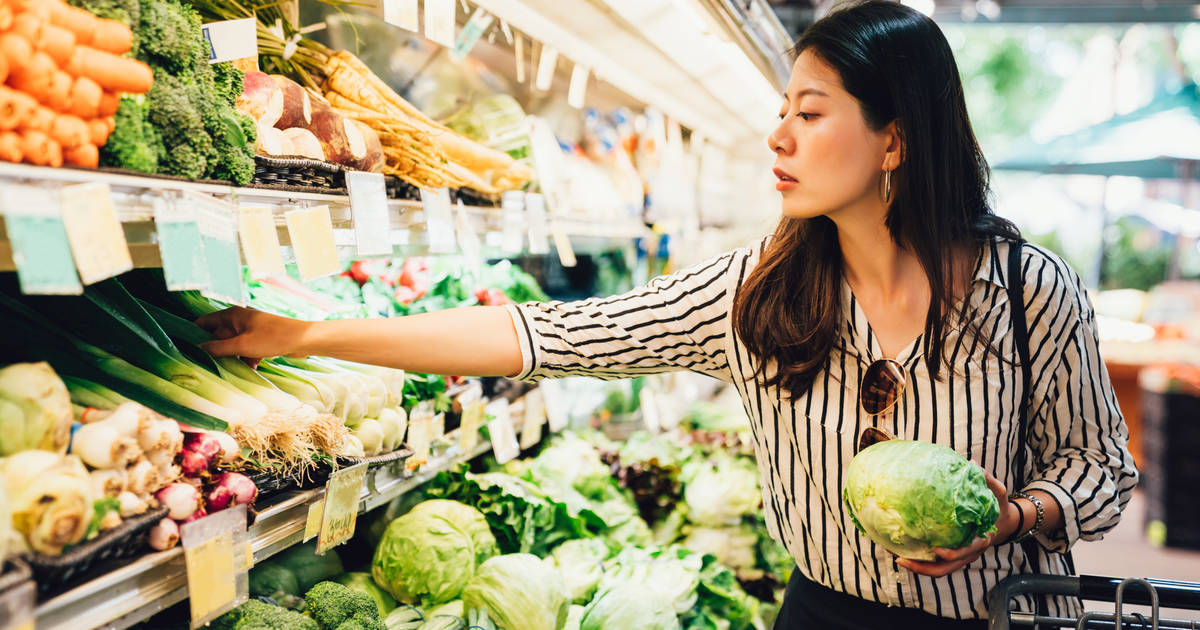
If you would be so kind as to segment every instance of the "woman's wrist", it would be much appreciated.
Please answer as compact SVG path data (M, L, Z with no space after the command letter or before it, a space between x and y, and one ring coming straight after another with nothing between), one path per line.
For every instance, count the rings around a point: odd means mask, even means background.
M320 338L321 324L326 322L299 320L292 320L294 324L291 334L296 344L286 355L296 357L303 357L329 354L320 350L322 344Z

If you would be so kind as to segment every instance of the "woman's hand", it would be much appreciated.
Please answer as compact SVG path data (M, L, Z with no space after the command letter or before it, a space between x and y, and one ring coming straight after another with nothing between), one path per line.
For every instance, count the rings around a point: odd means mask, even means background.
M278 356L291 355L304 356L303 343L306 332L312 323L278 316L243 307L232 307L216 313L205 315L197 319L196 323L214 336L216 340L203 344L203 348L214 356L239 356L251 361Z
M897 561L898 565L917 573L933 577L942 577L956 571L978 559L986 549L994 544L1002 543L1010 539L1019 525L1021 516L1020 507L1009 501L1006 487L985 470L987 485L999 501L1000 515L996 523L996 530L976 539L968 546L956 549L933 548L940 561L926 562L902 558Z

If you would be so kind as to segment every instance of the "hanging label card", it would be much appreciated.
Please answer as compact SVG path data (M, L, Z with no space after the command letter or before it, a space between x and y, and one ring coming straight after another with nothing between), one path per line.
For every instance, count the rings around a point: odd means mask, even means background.
M194 204L180 200L155 197L154 202L154 219L160 254L167 289L171 291L194 290L207 290L209 286L208 272L201 235Z
M451 254L457 252L457 244L455 238L455 230L451 207L451 203L448 189L427 189L421 188L421 194L423 207L426 217L429 252L437 254Z
M238 19L207 23L202 26L202 36L209 49L209 63L215 63L257 57L257 20L253 17Z
M35 615L36 583L31 580L27 580L5 590L0 596L0 630L35 630Z
M307 208L302 208L288 211L285 215L289 236L299 270L300 280L306 282L312 279L338 273L341 267L338 258L328 206L321 205Z
M390 218L387 201L385 180L382 174L358 171L347 171L345 175L353 218L357 255L364 256L391 255L393 251L390 235Z
M467 269L477 273L482 270L483 265L482 252L482 243L463 204L460 200L456 206L456 231L459 243Z
M181 526L181 537L188 583L188 594L191 611L191 628L199 628L245 601L248 595L248 581L246 569L246 506L238 505Z
M543 45L538 64L535 80L535 88L540 91L548 91L552 85L558 58L558 52L554 47L547 45Z
M524 37L519 33L515 34L514 49L516 68L516 80L518 84L523 84L526 79L526 70L524 54Z
M536 255L548 254L550 250L549 243L549 232L545 197L539 193L530 193L525 196L525 208L529 231L530 253Z
M657 395L650 388L643 388L640 392L639 396L641 409L646 430L653 434L658 434L661 430L661 424L660 409L658 405Z
M237 234L238 226L233 206L227 202L209 197L198 197L194 199L208 273L209 287L201 293L207 297L232 304L244 305L242 276Z
M431 434L433 418L434 418L433 405L431 401L424 401L415 406L409 418L407 443L409 448L414 453L406 461L406 468L411 471L426 463L429 457L432 439Z
M562 385L558 381L552 380L541 381L539 388L541 392L550 430L556 433L565 429L569 423L569 408L565 394L562 390Z
M430 429L429 434L431 443L436 441L445 436L445 413L436 413L430 422Z
M257 206L238 208L239 237L245 262L252 275L259 277L285 274L285 268L272 209L268 207Z
M309 505L307 513L306 522L302 542L306 542L318 536L320 532L323 516L325 501L324 497Z
M4 187L0 193L6 230L21 291L28 294L76 295L82 293L83 288L79 278L62 216L58 196L55 191L36 187L11 185Z
M577 261L570 238L562 224L557 220L552 223L551 231L553 235L554 243L562 266L566 268L576 267Z
M505 253L518 254L523 250L525 237L523 233L524 227L525 195L520 191L506 191L502 196L503 227L501 248Z
M470 17L455 41L452 53L454 57L461 60L466 57L481 37L490 27L494 21L494 16L478 7Z
M418 0L383 0L382 5L383 9L382 14L384 21L395 26L415 32L419 32L419 11Z
M485 418L485 410L486 402L478 398L464 405L459 432L459 451L464 455L473 452L477 445L480 437L479 431Z
M522 450L528 449L538 444L541 440L543 431L542 427L546 420L546 412L541 389L534 389L525 395L524 400L525 407L520 440L520 446Z
M63 187L60 193L62 216L81 281L86 285L129 271L133 266L123 229L113 207L109 184L100 182L94 182Z
M586 92L590 73L590 69L579 64L575 64L571 76L568 93L568 104L577 109L584 109L586 102Z
M494 456L499 464L504 464L516 458L519 454L520 449L512 422L509 404L506 399L500 398L489 403L485 409L485 414L494 417L487 425Z
M350 539L354 533L361 498L368 467L366 462L341 469L334 472L327 483L320 532L317 539L316 553L320 555Z
M433 42L449 48L454 47L457 5L455 0L425 0L425 37Z

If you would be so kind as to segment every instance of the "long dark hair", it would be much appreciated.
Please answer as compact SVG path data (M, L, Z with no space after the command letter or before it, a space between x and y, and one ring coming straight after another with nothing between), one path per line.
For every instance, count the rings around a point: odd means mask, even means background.
M895 120L903 140L901 164L893 173L893 198L885 222L893 240L919 258L932 288L923 339L926 362L932 375L938 379L943 358L943 335L952 309L955 250L968 246L977 251L989 237L1020 238L1015 225L992 214L989 205L989 168L970 125L959 74L950 46L935 22L920 13L893 1L869 0L842 7L807 28L792 51L795 56L809 50L839 73L846 91L858 100L867 125L878 132ZM754 377L767 386L781 386L793 395L805 393L824 366L838 335L842 319L840 297L843 263L835 224L829 218L793 219L783 218L761 259L737 295L733 311L734 329L749 351L760 359Z

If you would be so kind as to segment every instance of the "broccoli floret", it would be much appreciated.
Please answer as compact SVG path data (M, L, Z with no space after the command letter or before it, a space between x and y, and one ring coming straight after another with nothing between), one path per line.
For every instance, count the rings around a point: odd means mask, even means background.
M202 34L199 14L190 8L174 0L151 0L142 3L141 16L138 31L140 57L152 66L164 68L174 73L182 73L194 69L199 61L207 64L208 52Z
M249 600L244 604L230 611L212 622L208 628L214 630L319 630L316 622L301 614L256 600Z
M325 581L314 585L305 596L307 614L316 619L322 630L359 630L359 628L348 628L342 627L349 622L357 623L364 630L381 630L378 608L375 602L369 595L334 582Z
M121 99L119 108L115 116L115 125L114 130L100 151L101 164L105 166L128 169L148 173L157 173L159 165L159 159L162 152L162 144L157 130L148 120L148 101L141 96L126 96Z

